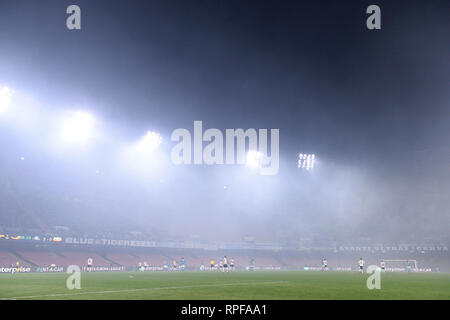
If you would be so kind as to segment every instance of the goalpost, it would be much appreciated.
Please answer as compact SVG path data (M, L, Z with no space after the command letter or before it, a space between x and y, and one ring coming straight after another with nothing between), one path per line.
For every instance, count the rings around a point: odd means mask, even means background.
M409 260L395 260L389 259L387 260L383 260L385 263L386 267L386 271L413 271L417 270L418 264L417 265L417 260L407 259Z

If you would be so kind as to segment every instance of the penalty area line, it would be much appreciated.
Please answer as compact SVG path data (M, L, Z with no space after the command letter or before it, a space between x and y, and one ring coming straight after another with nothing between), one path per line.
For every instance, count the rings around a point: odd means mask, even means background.
M127 289L121 290L108 290L102 291L80 292L65 293L55 294L51 294L28 296L12 297L4 298L0 298L0 300L11 300L28 299L49 297L53 297L74 296L79 295L100 294L121 293L128 292L151 291L161 290L182 289L194 288L211 287L241 286L242 285L256 285L273 284L288 283L288 281L262 281L258 282L254 281L252 282L246 282L222 284L206 284L202 285L180 286L163 287L149 288Z

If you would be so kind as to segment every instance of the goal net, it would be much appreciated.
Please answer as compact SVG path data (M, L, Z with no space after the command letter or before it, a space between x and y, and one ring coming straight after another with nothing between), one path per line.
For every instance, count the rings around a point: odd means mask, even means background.
M411 272L417 270L417 261L415 260L394 260L390 259L388 260L384 260L385 264L385 270L388 271L407 271Z

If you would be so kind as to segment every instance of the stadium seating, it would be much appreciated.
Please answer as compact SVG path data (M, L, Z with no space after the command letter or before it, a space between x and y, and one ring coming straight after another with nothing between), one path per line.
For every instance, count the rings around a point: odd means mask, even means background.
M21 266L30 266L30 264L24 261L15 255L13 253L4 251L0 251L0 266L3 267L10 267L11 265L15 265L18 260L20 265Z
M174 259L179 264L182 257L186 258L186 269L197 270L202 265L208 268L212 258L217 264L226 254L229 259L234 258L236 269L243 269L249 266L250 259L254 259L256 268L268 269L287 269L298 270L307 267L320 267L323 258L328 259L328 266L333 269L342 268L356 270L358 258L363 257L367 265L379 265L380 260L416 260L419 268L428 268L434 271L450 271L448 253L437 253L433 252L421 253L417 252L391 253L373 253L369 252L361 253L335 252L273 252L251 252L244 250L235 250L231 252L221 251L201 251L188 249L175 251L161 248L156 253L154 249L134 251L133 249L107 252L107 254L79 249L80 250L59 250L40 248L34 250L0 251L0 266L7 267L19 261L21 266L37 266L41 267L53 265L62 266L75 265L86 266L88 258L92 258L94 266L106 266L117 265L125 267L135 267L140 263L147 262L148 265L161 267L165 261L171 266Z
M112 253L105 256L109 259L122 266L137 266L139 262L143 262L145 260L142 260L138 257L129 254L123 253Z
M56 252L40 250L38 251L19 251L18 254L27 260L31 262L37 266L41 266L41 267L53 265L60 266L66 266L73 265L86 266L88 258L93 258L93 266L108 266L112 263L107 261L100 256L99 255L87 252L78 252L70 251Z

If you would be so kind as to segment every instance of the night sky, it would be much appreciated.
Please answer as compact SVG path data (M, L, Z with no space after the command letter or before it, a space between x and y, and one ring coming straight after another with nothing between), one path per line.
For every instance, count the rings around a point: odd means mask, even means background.
M406 237L448 237L450 194L450 89L450 5L448 1L246 1L239 0L163 1L46 1L0 0L0 82L28 95L50 114L62 108L84 106L99 117L111 138L86 155L65 156L48 152L38 133L2 124L0 144L3 150L1 176L22 191L24 199L36 197L35 187L46 195L39 200L29 200L37 214L50 215L62 224L67 222L59 216L66 209L86 224L111 214L111 226L130 221L130 228L147 223L163 234L199 234L210 239L250 235L280 239L316 235L338 239L356 236L402 239ZM114 163L113 141L131 141L151 129L162 133L166 152L171 149L170 134L176 128L193 129L193 120L202 120L204 128L280 128L280 172L274 177L247 177L242 167L184 166L159 170L155 181L166 181L164 188L144 177L132 177ZM82 11L82 30L70 31L65 27L66 9L69 4L78 4ZM306 174L297 168L298 152L315 153L320 161L314 172ZM380 5L382 30L366 29L366 7L372 4ZM24 153L35 160L22 173L15 163L15 159ZM85 169L109 172L103 181L91 181ZM78 208L60 198L87 198L85 206ZM229 194L224 194L223 185L229 186Z

